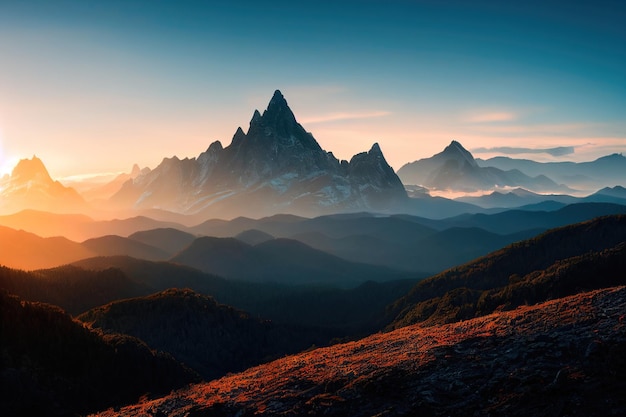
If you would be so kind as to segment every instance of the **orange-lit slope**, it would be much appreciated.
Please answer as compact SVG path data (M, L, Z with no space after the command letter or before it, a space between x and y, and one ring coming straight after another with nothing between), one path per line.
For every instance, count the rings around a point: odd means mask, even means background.
M20 230L16 230L2 226L0 226L0 264L8 267L29 270L47 268L69 263L90 257L95 256L96 252L91 251L80 244L69 240L63 237L58 237L42 238L34 234Z
M314 415L353 416L388 415L506 415L510 416L587 415L625 415L626 363L623 354L626 348L626 287L616 287L582 294L462 322L427 328L414 325L354 342L316 350L289 357L211 382L193 386L161 399L125 408L118 412L103 412L101 416L126 415L130 416L149 415L189 416Z

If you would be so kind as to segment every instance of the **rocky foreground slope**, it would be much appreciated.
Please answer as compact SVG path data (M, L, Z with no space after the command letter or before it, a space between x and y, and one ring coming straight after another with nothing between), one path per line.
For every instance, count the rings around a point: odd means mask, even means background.
M427 328L417 325L401 328L389 333L380 333L358 341L311 351L288 357L207 383L192 386L165 397L121 409L102 412L100 416L265 416L293 416L316 415L347 416L400 415L443 416L453 415L472 416L592 416L626 415L626 293L626 287L614 287L580 294L465 321Z

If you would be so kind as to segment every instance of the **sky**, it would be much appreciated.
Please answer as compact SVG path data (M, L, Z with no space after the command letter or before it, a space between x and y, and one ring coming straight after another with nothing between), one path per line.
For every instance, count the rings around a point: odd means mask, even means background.
M480 158L501 155L545 161L584 161L626 150L626 17L625 1L427 1L373 0L227 1L98 0L14 1L0 0L0 174L9 172L20 158L40 157L54 178L97 173L129 171L134 163L153 168L165 157L196 157L217 139L226 147L239 125L246 130L255 108L264 111L275 89L281 90L300 123L312 133L322 147L344 160L378 142L391 166L397 170L406 163L435 154L455 139Z

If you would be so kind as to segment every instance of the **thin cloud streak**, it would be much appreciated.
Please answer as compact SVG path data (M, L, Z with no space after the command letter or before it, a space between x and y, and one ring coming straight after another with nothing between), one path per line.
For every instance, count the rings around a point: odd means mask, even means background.
M485 126L469 126L464 129L487 136L511 136L509 137L548 135L575 137L588 136L591 130L597 130L599 124L581 123L572 123L568 124L550 124L528 125Z
M387 116L391 114L391 112L385 111L372 111L374 112L356 113L343 113L345 112L326 114L328 115L316 116L302 119L300 123L307 124L311 124L329 122L348 120L361 119L365 119L381 117Z
M535 148L513 147L493 147L489 148L481 147L472 149L471 152L476 153L500 153L509 155L530 154L548 154L555 157L569 155L575 153L575 146L560 146L562 147L546 148Z
M482 123L505 122L512 121L517 119L519 117L517 115L511 112L487 112L485 113L481 113L470 115L464 118L464 121L468 123Z

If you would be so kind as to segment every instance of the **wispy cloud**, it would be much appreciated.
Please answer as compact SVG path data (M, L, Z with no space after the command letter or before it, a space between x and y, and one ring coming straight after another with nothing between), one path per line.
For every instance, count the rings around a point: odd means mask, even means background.
M522 125L518 124L508 125L498 125L466 126L465 129L483 135L497 137L532 137L549 135L567 137L587 137L601 126L597 124L583 123L570 123L568 124L536 124Z
M485 112L477 113L466 115L463 119L464 122L471 123L482 123L505 122L512 121L517 119L518 115L512 112L506 112Z
M488 148L482 147L471 149L471 152L476 153L500 153L509 155L526 154L548 154L555 157L573 154L575 151L575 146L560 146L562 147L544 148L509 147L492 147Z
M325 115L306 117L301 119L302 123L310 124L327 122L348 120L359 119L367 119L372 118L383 117L391 114L391 112L385 111L373 111L369 112L360 112L356 113L350 112L340 112L325 114Z

